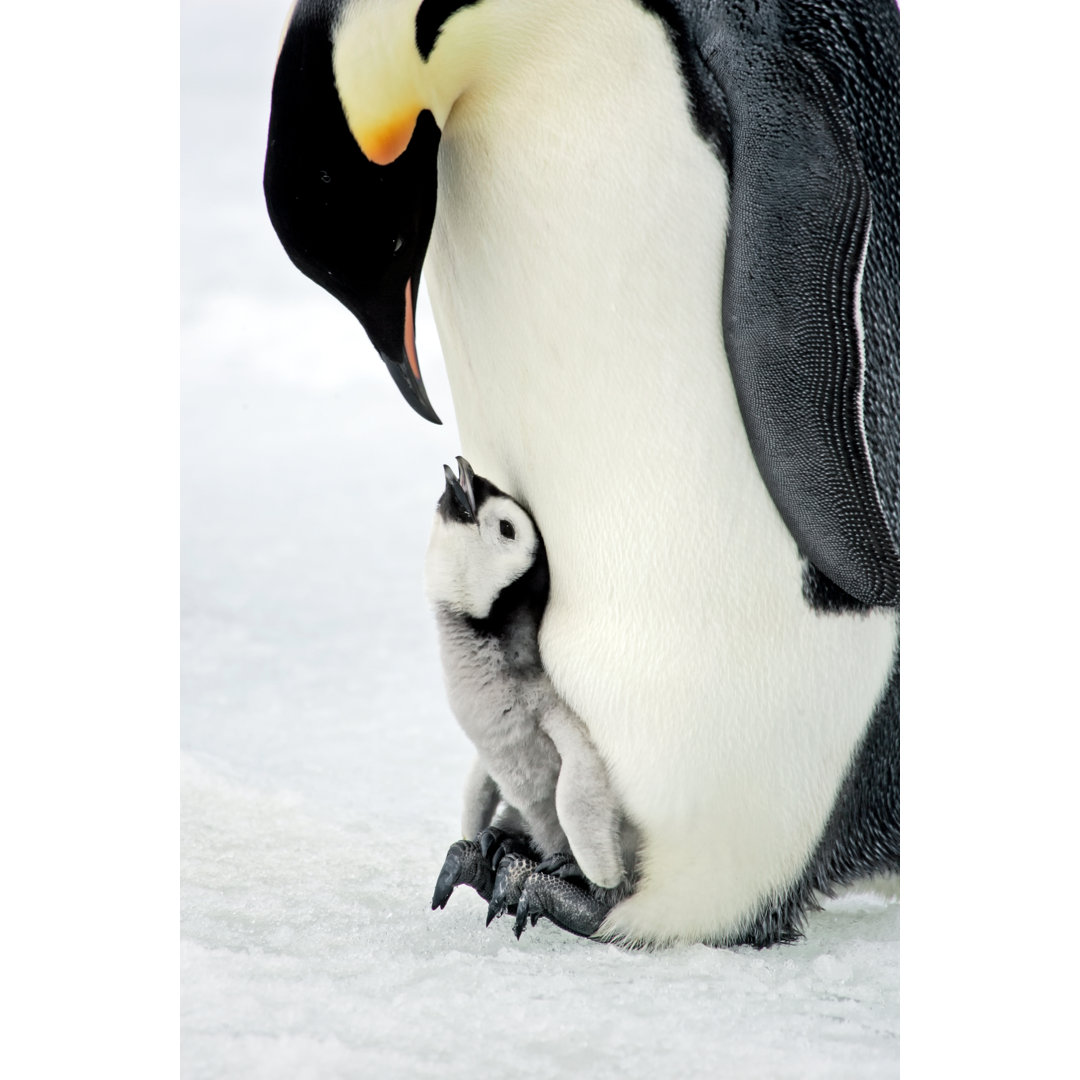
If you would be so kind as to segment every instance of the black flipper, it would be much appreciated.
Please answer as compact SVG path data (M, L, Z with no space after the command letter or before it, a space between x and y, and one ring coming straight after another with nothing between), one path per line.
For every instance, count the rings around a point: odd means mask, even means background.
M899 604L899 552L876 482L863 420L864 358L858 292L872 223L871 192L855 132L825 71L813 55L793 42L795 31L777 4L746 5L726 3L722 29L711 37L700 54L725 97L730 133L730 207L723 291L723 331L737 395L755 459L773 499L804 555L836 585L865 605Z

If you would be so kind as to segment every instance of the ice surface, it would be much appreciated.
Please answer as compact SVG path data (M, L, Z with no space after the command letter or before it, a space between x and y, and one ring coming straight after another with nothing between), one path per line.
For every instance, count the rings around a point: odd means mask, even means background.
M837 899L810 920L805 943L761 953L700 947L637 954L574 939L543 923L515 942L506 918L485 930L482 901L465 889L441 913L428 910L435 876L457 827L461 785L471 751L443 701L433 626L422 594L421 566L443 462L458 452L430 311L421 305L417 347L444 429L424 424L405 406L353 318L292 268L267 223L261 199L261 168L272 67L286 2L187 2L183 11L183 708L181 940L183 1076L190 1078L456 1077L511 1068L537 1078L588 1071L600 1076L878 1077L898 1073L899 907L870 894Z

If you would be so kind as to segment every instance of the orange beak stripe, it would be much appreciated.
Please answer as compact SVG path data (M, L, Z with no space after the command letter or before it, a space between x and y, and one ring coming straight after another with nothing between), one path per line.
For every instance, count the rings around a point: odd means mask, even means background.
M415 345L415 339L414 316L411 281L406 281L405 290L405 316L404 339L405 349L412 374L415 380L420 382L420 374Z

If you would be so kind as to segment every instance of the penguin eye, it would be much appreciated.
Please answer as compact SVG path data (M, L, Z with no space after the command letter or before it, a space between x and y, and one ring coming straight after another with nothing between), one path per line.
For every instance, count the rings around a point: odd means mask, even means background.
M393 244L393 251L392 253L396 255L402 249L404 241L404 237L399 236L394 239Z
M500 522L500 532L503 537L507 539L513 540L516 534L513 526L510 521L503 519Z

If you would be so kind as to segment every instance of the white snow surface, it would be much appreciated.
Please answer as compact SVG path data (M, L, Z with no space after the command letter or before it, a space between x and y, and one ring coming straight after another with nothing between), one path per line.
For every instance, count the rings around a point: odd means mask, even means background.
M427 425L406 407L352 316L293 269L268 224L260 191L272 67L287 3L276 0L189 0L182 10L182 268L183 302L182 469L181 1066L186 1078L463 1077L510 1069L538 1078L551 1076L884 1077L899 1072L899 904L867 891L835 899L810 918L803 943L765 951L697 947L635 953L574 938L543 922L515 942L508 918L484 928L485 905L471 890L458 890L445 911L430 911L430 895L447 846L457 837L461 787L472 752L445 705L432 620L422 594L422 559L444 463L458 451L434 325L422 295L417 348L443 429Z

